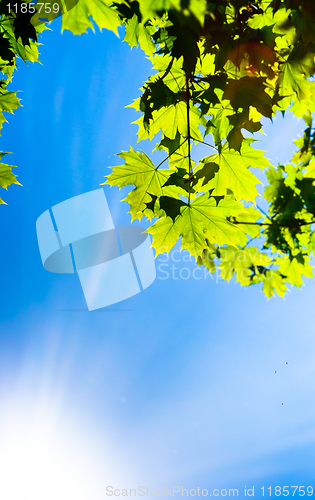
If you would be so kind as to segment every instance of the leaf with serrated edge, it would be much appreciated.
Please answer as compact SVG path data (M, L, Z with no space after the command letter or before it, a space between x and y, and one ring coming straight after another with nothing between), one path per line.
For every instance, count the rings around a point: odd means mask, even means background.
M90 17L90 15L101 31L104 28L112 31L118 35L117 29L121 22L119 17L114 8L109 6L105 0L80 0L76 6L62 16L62 32L66 29L70 31L74 34L81 34L86 32L89 27L94 31L93 23Z
M243 244L247 241L245 234L241 228L229 222L226 217L238 215L245 209L230 196L226 197L217 204L215 198L209 197L207 193L196 198L191 204L181 208L181 214L174 219L168 217L160 218L154 225L147 230L153 237L153 245L156 250L157 254L170 250L175 244L180 237L182 237L182 249L186 249L197 258L207 246L207 240L211 242L214 241L219 245L228 244L234 245Z
M210 156L203 160L204 163L215 163L219 166L219 170L215 175L213 179L203 186L203 190L207 190L214 189L213 194L220 196L225 195L228 189L231 190L237 199L255 202L255 198L258 194L256 186L260 182L256 176L247 168L252 167L256 167L263 168L268 162L263 156L263 152L256 150L244 141L241 151L241 154L233 149L229 150L227 141L223 146L220 152Z
M121 187L130 185L137 186L127 195L126 200L130 205L130 212L133 219L141 219L143 215L143 211L147 209L146 205L152 201L151 195L159 196L166 195L176 195L176 191L173 187L161 188L165 184L172 172L170 169L157 169L147 155L143 152L139 152L130 148L130 151L121 152L118 156L124 160L125 164L119 166L111 167L113 171L108 177L107 181L104 184Z
M8 164L0 163L0 187L7 189L8 187L9 186L14 184L21 185L17 180L16 175L12 173L12 169L17 167ZM5 154L9 153L0 152L0 160ZM5 203L0 197L0 204L5 204Z

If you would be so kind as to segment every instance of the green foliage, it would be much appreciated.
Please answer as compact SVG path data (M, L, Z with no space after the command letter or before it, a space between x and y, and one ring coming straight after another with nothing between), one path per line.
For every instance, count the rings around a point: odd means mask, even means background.
M135 122L138 126L138 142L147 139L155 141L154 149L165 152L165 158L158 166L144 153L131 149L118 155L124 163L114 167L105 184L133 187L126 198L133 219L153 219L148 231L152 236L156 253L167 252L181 239L181 246L193 255L198 265L203 265L211 272L220 272L223 279L229 280L233 277L244 286L260 283L265 294L269 297L276 293L283 296L289 285L300 287L304 277L312 276L311 258L315 250L315 131L311 114L315 111L315 5L312 0L261 0L251 4L248 0L224 0L216 2L200 0L80 0L77 5L73 4L63 16L62 26L76 35L96 26L117 32L120 25L124 30L124 39L131 48L140 46L151 60L153 73L144 84L140 95L131 106L142 114ZM2 5L0 29L0 61L3 77L0 87L0 111L11 111L19 105L16 93L5 90L16 66L15 58L34 61L38 60L36 36L39 29L39 15L21 24L20 20L8 18ZM262 117L272 120L278 111L284 114L289 111L304 119L306 125L304 136L296 141L297 151L287 165L272 166L261 151L254 147L254 139L247 136L262 131ZM260 169L266 177L264 195L260 196L256 188L261 182L255 174L255 169ZM200 144L209 149L207 157L199 158ZM259 208L261 200L266 208L264 212Z
M21 185L16 179L16 175L12 173L12 168L16 168L12 166L1 162L0 163L0 187L7 189L7 187L13 184L16 184ZM9 153L0 152L0 161L4 155ZM5 203L0 197L0 204L5 204Z
M7 120L4 113L11 113L21 105L16 91L8 90L7 87L12 81L14 73L18 66L18 61L21 60L25 63L29 62L39 62L39 55L38 48L39 44L37 40L38 34L42 32L46 27L42 24L35 26L36 23L31 22L32 14L28 13L23 13L19 1L17 4L18 8L14 9L11 3L12 8L9 13L8 6L8 2L1 0L0 5L0 70L2 74L0 77L0 131ZM20 184L16 179L16 175L12 174L12 166L6 164L0 163L0 187L6 188L12 184ZM0 159L6 153L0 152ZM0 205L5 203L0 198Z
M169 252L177 241L211 272L217 269L225 280L234 277L244 286L261 283L267 297L276 293L283 296L289 284L300 287L304 276L313 276L309 261L315 245L314 225L315 219L315 133L312 128L315 88L312 80L315 70L315 7L310 2L277 1L265 0L252 4L242 0L215 2L150 2L142 0L113 5L126 25L125 39L132 47L140 44L150 58L155 72L144 84L141 96L131 105L143 115L135 122L138 126L138 141L155 138L160 133L155 149L167 151L168 168L159 169L144 153L129 152L119 155L126 163L113 169L106 182L113 186L131 185L135 188L127 195L132 218L146 217L154 220L148 231L152 236L156 253ZM307 127L303 137L297 141L298 151L288 165L273 167L259 150L254 148L253 139L244 138L244 130L252 134L262 131L261 117L272 118L279 111L284 114L287 110L304 117ZM256 168L263 170L267 177L264 197L268 207L268 215L259 209L257 185L261 182L253 173ZM213 152L204 158L195 158L194 151L198 142L209 146ZM147 29L156 50L144 47L139 35L142 28ZM260 247L253 246L256 239Z
M90 19L90 15L99 28L100 29L105 28L113 31L117 34L117 27L121 24L120 19L115 9L109 7L113 2L101 1L79 0L78 4L72 9L65 13L62 18L62 30L67 29L75 34L81 34L87 31L88 28L94 29L92 20Z

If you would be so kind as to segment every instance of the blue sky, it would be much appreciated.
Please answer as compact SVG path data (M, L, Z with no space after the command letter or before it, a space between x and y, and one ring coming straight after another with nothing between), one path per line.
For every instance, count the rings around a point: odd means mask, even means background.
M61 34L59 22L41 36L41 64L21 65L14 80L14 89L21 89L22 105L3 128L1 149L14 152L10 158L24 187L12 186L2 196L9 205L0 207L2 235L1 254L2 268L0 346L0 464L4 473L0 483L0 494L5 500L73 498L94 500L105 499L105 487L132 488L143 485L151 489L180 485L186 488L239 488L239 498L244 498L244 487L255 487L255 496L261 497L261 486L313 485L315 393L314 281L309 278L300 290L292 289L285 298L266 299L259 288L245 289L234 283L223 283L208 276L198 280L191 278L194 266L183 252L179 262L157 258L157 280L145 291L119 304L92 312L87 312L78 276L50 274L43 269L37 245L35 223L40 214L52 206L73 196L98 188L111 166L119 163L116 153L136 146L136 126L130 123L137 118L133 109L124 107L139 95L139 89L151 69L141 50L132 50L112 33L104 32L76 37L67 32ZM273 162L288 160L294 148L290 145L304 125L292 116L285 120L279 115L273 125L266 124L267 135L261 145ZM121 201L125 192L105 185L105 192L115 224L129 224L128 205ZM176 266L175 278L163 279L172 265ZM141 146L149 153L151 144Z

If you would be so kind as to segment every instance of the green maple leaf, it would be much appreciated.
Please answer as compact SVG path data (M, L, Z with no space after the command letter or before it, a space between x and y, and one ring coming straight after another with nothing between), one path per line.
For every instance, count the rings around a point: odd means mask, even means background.
M300 62L288 59L286 62L281 65L281 71L279 79L280 90L279 93L282 96L289 96L287 100L289 105L291 100L293 100L293 104L292 109L296 115L296 116L301 117L309 107L313 111L314 106L313 101L313 94L314 83L308 80L306 76L308 72L307 68Z
M258 193L256 186L260 182L255 175L250 172L249 167L258 168L263 168L269 164L268 160L263 156L263 152L255 149L251 147L252 140L247 139L243 141L241 152L236 151L232 149L230 150L227 142L225 142L221 150L217 153L208 157L203 160L204 164L208 163L218 165L218 171L214 176L207 184L203 186L203 190L209 190L214 189L213 194L220 196L224 196L229 190L233 192L237 200L245 200L255 202L255 198ZM198 166L197 169L193 174L198 174Z
M172 9L170 8L180 9L180 0L139 0L139 4L141 13L144 20L145 21L151 18L157 18L160 13L167 10Z
M183 141L178 131L174 139L170 139L167 137L163 137L160 143L159 142L154 150L159 149L159 150L163 149L168 152L169 160L169 165L171 168L175 167L178 169L184 169L188 174L189 170L188 149L187 139ZM192 159L190 163L194 166L194 162Z
M216 268L215 261L214 263L214 259L216 256L216 247L213 245L209 244L208 247L203 250L202 254L197 257L197 264L205 266L208 270L209 272L214 273Z
M277 259L275 263L279 264L278 272L286 277L285 278L284 281L288 282L300 288L303 283L302 275L309 277L313 277L312 267L308 263L310 260L310 258L305 256L301 259L297 256L291 259L286 256Z
M287 289L287 287L283 281L283 276L276 270L267 270L265 275L263 279L263 290L266 296L269 298L276 293L283 298Z
M181 11L183 7L183 3L179 0L139 0L140 10L143 17L145 21L151 18L158 18L161 13L170 9ZM198 20L202 24L203 23L207 7L207 4L205 0L189 0L185 1L184 5L187 14L190 13L194 15Z
M128 43L131 48L136 47L138 46L139 40L139 25L138 16L134 13L133 17L126 22L126 26L124 40Z
M233 108L228 100L222 100L219 104L209 109L209 114L211 114L211 118L206 125L205 135L211 133L213 136L214 141L216 145L219 145L224 138L227 138L228 134L232 130L232 126L228 118L234 114Z
M151 27L152 26L147 26L140 22L139 27L139 42L141 49L146 53L144 54L150 55L154 54L156 50L156 47L151 38L151 35L155 32L155 28Z
M16 175L12 173L12 169L17 167L11 165L5 164L1 162L0 165L0 187L7 189L10 185L14 184L21 185L17 180ZM0 160L6 154L10 154L8 153L0 152ZM0 197L0 204L5 204L5 203Z
M268 178L269 182L269 184L265 189L264 195L267 200L272 202L277 198L279 189L280 187L283 183L283 170L279 168L277 169L273 167L272 167L266 171L266 174Z
M13 25L12 20L8 19L4 19L0 26L0 32L3 33L3 37L9 40L11 46L14 53L18 56L25 62L29 61L34 62L39 62L39 54L38 49L39 43L29 39L29 44L24 45L21 38L16 39ZM47 28L44 26L40 27L37 27L35 31L40 32Z
M208 242L215 242L220 245L229 244L234 245L243 244L246 239L245 234L241 228L229 222L226 217L237 216L245 209L230 196L228 196L218 202L214 197L209 197L208 192L192 201L190 205L183 203L177 207L179 214L173 213L174 217L167 216L159 219L147 231L153 236L153 245L156 250L157 254L170 250L175 244L180 237L182 237L182 249L188 250L193 256L197 257L202 256L202 252L208 247Z
M4 61L0 56L0 71L1 71L3 75L7 77L9 82L12 82L13 74L17 67L15 59L13 62L8 62Z
M297 152L295 152L293 156L291 161L299 165L305 166L309 165L310 161L312 161L312 151L310 145L310 137L308 137L306 141L305 138L300 137L295 141L294 142L299 149Z
M171 106L181 99L181 96L177 93L173 93L164 83L162 77L153 82L148 83L139 103L140 110L144 113L143 119L144 127L149 130L150 126L150 123L153 118L152 111L159 110L162 108L167 108Z
M152 139L161 129L164 136L172 140L176 137L177 133L186 138L188 134L187 127L187 107L186 102L181 101L167 107L164 106L158 110L152 112L152 119L147 127L144 126L143 116L141 117L133 123L138 124L138 142L147 138ZM192 139L202 140L202 136L199 127L200 122L205 124L205 119L201 115L200 111L196 106L190 105L189 115L190 117L190 131Z
M186 196L188 192L192 193L195 191L193 187L194 181L193 177L189 173L191 168L194 168L195 162L191 159L189 163L188 150L188 142L185 138L181 143L182 138L178 132L174 140L172 140L166 137L163 137L162 141L158 144L154 150L159 149L159 150L164 149L168 152L168 163L171 170L170 175L170 179L168 180L166 185L172 186L177 186L179 195Z
M169 55L161 55L157 54L149 58L151 61L154 69L159 71L148 79L153 82L162 77L164 84L170 88L174 92L178 92L178 90L182 90L184 88L186 81L185 73L183 69L183 57L177 59L173 58Z
M263 12L254 15L248 21L248 25L252 28L257 29L261 29L267 26L273 26L277 23L284 23L287 19L287 13L285 9L282 9L274 15L271 4L273 3L269 0L262 0L259 4Z
M114 185L120 187L132 185L137 187L129 193L125 199L130 205L130 212L133 219L141 219L147 212L148 206L152 201L152 195L158 197L169 194L177 196L174 187L163 188L172 171L168 169L157 169L148 156L143 152L138 152L130 148L130 151L121 152L118 156L126 162L123 165L112 167L112 172L104 184Z
M4 90L0 90L0 110L12 113L17 107L21 106L20 101L20 99L16 96L17 92L15 91L7 91L5 88Z
M93 21L90 19L90 15L101 31L104 28L112 31L118 35L117 27L122 24L117 12L111 7L112 3L102 0L79 0L78 4L73 8L62 16L62 30L63 32L66 28L74 34L80 34L85 33L89 27L94 31Z
M131 48L137 47L139 43L144 52L148 55L152 55L156 50L155 44L153 42L150 36L155 30L149 27L147 27L141 22L139 22L137 14L134 14L133 17L126 22L126 26L124 40L129 44Z
M236 277L236 281L240 282L243 286L250 285L252 281L253 272L259 273L259 268L265 268L271 264L271 258L265 254L259 251L258 247L250 247L243 249L237 249L228 246L228 247L220 250L220 255L221 261L219 268L221 271L221 275L224 280L230 280L235 272Z
M260 233L260 225L253 224L263 217L260 211L254 208L254 206L250 206L245 208L244 212L240 213L237 218L232 218L231 220L233 223L240 224L241 229L248 235L254 238L259 237Z
M306 172L305 172L304 176L307 177L315 178L315 160L313 157L309 162L307 166Z
M206 0L190 0L188 6L189 11L197 18L201 26L203 24L208 7L207 2Z

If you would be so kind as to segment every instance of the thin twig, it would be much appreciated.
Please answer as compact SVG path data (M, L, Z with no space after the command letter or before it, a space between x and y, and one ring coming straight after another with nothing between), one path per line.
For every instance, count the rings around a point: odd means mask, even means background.
M233 224L243 224L248 225L265 226L270 226L273 224L267 223L250 222L243 221L245 222L239 221L229 221Z
M201 140L197 139L193 137L190 138L194 141L199 142L210 147L214 149L218 152L218 149L214 146L212 146L212 145L205 142Z
M191 158L191 146L190 125L190 100L189 83L189 79L187 73L186 75L186 95L187 115L187 129L188 149L189 169L189 177L191 178L192 173ZM188 207L190 204L190 189L189 191L188 202Z
M243 250L254 240L262 236L261 235L259 232L258 235L253 237L247 241L247 242L242 248Z
M267 226L278 225L279 227L288 228L288 229L293 228L293 227L288 225L286 224L281 224L276 222L270 223L263 223L253 222L231 221L232 224L243 224L248 225ZM304 222L297 224L294 227L302 227L300 226L310 225L314 223L315 223L315 220L308 222Z
M257 207L270 221L270 218L266 212L257 205Z
M163 160L160 163L156 168L156 170L166 161L183 145L187 140L187 138L185 138L183 142Z

